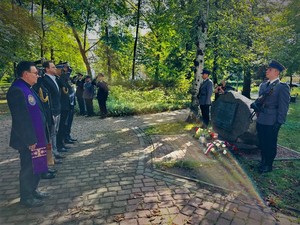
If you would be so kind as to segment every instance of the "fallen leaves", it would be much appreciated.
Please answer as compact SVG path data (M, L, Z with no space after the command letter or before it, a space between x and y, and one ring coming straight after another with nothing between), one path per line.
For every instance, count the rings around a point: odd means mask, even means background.
M71 216L78 214L88 214L94 211L94 207L92 206L77 206L71 209L68 209L68 211L67 215L73 215Z
M116 222L120 222L125 219L125 216L122 214L121 214L114 216L114 217L113 221Z

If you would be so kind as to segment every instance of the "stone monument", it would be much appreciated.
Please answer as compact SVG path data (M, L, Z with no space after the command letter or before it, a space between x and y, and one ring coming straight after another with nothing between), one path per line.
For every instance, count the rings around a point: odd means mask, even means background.
M259 143L256 134L256 115L251 120L250 118L253 110L249 108L252 101L239 93L234 91L229 91L219 97L212 105L211 112L211 120L214 131L218 133L221 138L225 140L233 143L237 143L244 144L250 146L255 146Z

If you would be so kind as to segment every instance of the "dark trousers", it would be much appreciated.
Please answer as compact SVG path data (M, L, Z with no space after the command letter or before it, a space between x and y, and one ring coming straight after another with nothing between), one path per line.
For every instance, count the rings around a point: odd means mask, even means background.
M106 99L97 98L99 99L97 99L98 101L100 111L100 115L102 116L106 116L107 114Z
M67 139L71 138L71 129L74 116L74 106L71 106L71 108L68 114L67 124L66 129L65 135L65 139Z
M28 198L33 198L33 194L36 190L38 186L40 179L40 175L35 175L33 172L32 160L31 156L31 152L29 149L25 148L26 149L19 150L21 167L19 176L20 188L20 196L21 200L30 199Z
M67 126L69 110L62 110L61 113L60 118L59 127L57 135L57 144L56 142L57 148L62 148L64 144L64 140L66 135Z
M209 122L209 121L210 105L200 105L200 106L202 117L203 122L205 126L208 126Z
M80 95L76 95L79 108L80 114L81 115L85 115L86 110L85 109L85 105L84 100L82 96L82 93L80 97Z
M277 147L278 131L274 131L273 126L271 125L264 125L257 123L256 126L259 143L259 147L261 151L261 157L262 165L269 166L273 167L272 166L272 165L277 153Z
M84 99L86 108L87 110L87 115L89 116L93 116L94 114L93 103L93 99Z

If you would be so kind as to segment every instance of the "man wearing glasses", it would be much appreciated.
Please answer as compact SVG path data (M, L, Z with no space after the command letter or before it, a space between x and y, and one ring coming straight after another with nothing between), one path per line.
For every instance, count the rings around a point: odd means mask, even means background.
M12 122L10 141L9 145L13 148L19 151L21 167L19 176L20 188L20 203L28 207L35 207L43 205L42 199L50 196L37 190L40 178L40 174L48 171L47 162L47 152L46 148L47 142L45 125L46 121L40 100L32 88L33 85L37 83L38 75L38 71L33 62L23 61L17 65L16 71L17 73L17 78L10 87L7 94L7 100L9 108L11 112Z

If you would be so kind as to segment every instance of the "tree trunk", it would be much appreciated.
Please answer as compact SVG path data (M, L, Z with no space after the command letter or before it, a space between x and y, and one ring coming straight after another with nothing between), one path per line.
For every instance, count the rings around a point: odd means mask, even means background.
M106 42L106 49L107 65L107 74L108 80L110 83L112 79L111 70L111 59L109 47L109 32L107 24L105 28Z
M242 95L250 99L251 85L251 68L250 70L249 66L246 66L244 70L243 86Z
M137 16L136 33L134 45L134 54L133 58L132 71L132 80L136 79L135 78L135 70L136 54L137 48L138 36L140 20L140 14L141 0L138 0L138 7Z
M62 5L63 9L63 13L72 30L74 36L77 42L79 49L80 53L85 64L87 70L87 74L90 76L92 76L92 74L90 64L87 57L86 53L87 53L83 46L83 45L80 39L79 35L76 30L72 19L70 14L68 13L67 9L63 6Z
M89 76L93 76L92 75L90 64L87 57L86 52L82 45L82 43L76 30L73 26L72 29L72 31L75 38L78 44L81 55L83 60L86 66L87 72L87 73Z
M43 58L44 58L45 50L44 44L45 36L45 31L44 16L44 8L45 4L44 0L41 0L41 27L42 33L40 47L41 47L40 52L40 57Z
M209 10L208 6L209 4L209 0L207 0L207 3L206 12L204 12L202 7L201 6L199 11L199 15L196 21L197 34L196 37L197 38L195 43L197 48L196 57L194 61L194 79L191 92L192 92L192 96L190 110L191 110L187 119L185 120L190 121L195 121L198 117L199 119L200 111L199 104L197 96L199 91L200 85L202 81L201 73L203 69L204 65L204 57L205 49L207 34L207 17Z

